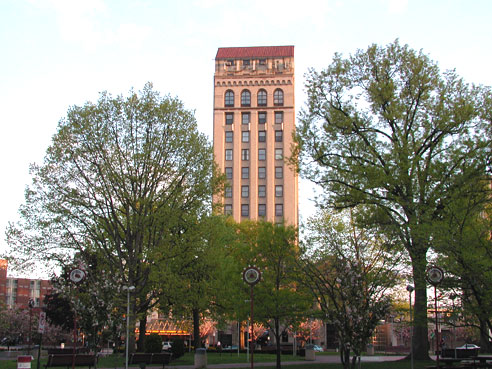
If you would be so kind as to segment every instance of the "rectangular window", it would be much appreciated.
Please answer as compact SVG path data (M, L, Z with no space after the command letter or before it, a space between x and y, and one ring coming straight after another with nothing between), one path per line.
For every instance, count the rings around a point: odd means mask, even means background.
M275 133L275 142L282 142L283 140L283 131L281 130L276 130Z
M274 113L275 117L275 124L279 124L283 123L283 112L281 111L277 111Z
M248 179L249 177L249 167L242 167L242 171L241 178L244 179Z
M226 161L230 161L233 160L233 150L231 149L226 149L225 152L225 159Z
M242 131L242 142L249 142L250 132L248 131Z
M225 122L228 126L229 125L233 124L234 117L234 113L230 112L226 112L225 115Z
M241 197L244 198L248 198L249 196L249 185L244 185L242 186L241 187Z
M242 204L241 207L241 216L245 217L249 216L249 204Z
M265 124L267 120L267 113L265 112L258 112L258 123L261 124Z
M283 158L283 149L281 148L276 148L275 151L275 160L282 160Z
M248 161L249 159L249 149L242 149L242 160L244 161Z
M250 117L251 117L249 112L243 112L241 116L242 124L249 124L250 122Z
M283 177L283 167L281 166L277 167L275 167L275 178L280 179L284 178Z
M232 215L232 204L225 204L224 207L224 214L227 215Z
M258 170L258 178L261 179L265 179L266 177L266 167L259 167Z
M232 188L231 186L227 186L225 189L225 198L232 198Z
M259 185L258 188L258 197L262 197L262 198L266 197L266 186L264 185Z
M231 167L226 167L225 170L226 178L228 179L232 179L233 177L233 168Z
M225 142L230 143L234 142L233 141L233 131L226 131L225 134Z
M263 161L266 160L266 149L259 149L258 152L258 159L259 161Z
M249 59L245 59L244 61L243 59L243 65L245 66L249 66L250 64L250 60Z
M283 195L283 186L281 185L276 185L275 188L275 197L282 197Z
M283 204L275 204L275 216L283 216Z
M258 207L258 216L262 217L266 216L266 204L259 204Z
M258 141L261 142L266 142L266 131L258 131Z

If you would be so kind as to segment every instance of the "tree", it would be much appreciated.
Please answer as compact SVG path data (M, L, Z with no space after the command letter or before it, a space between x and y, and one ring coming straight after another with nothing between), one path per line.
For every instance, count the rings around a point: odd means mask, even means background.
M441 227L442 231L439 238L436 238L437 249L440 253L440 262L450 277L446 287L450 289L450 295L455 299L459 297L460 313L468 318L457 323L476 327L480 332L480 347L483 352L488 352L492 349L490 333L492 326L492 245L491 233L492 225L492 199L479 189L484 186L490 186L490 181L473 183L466 188L460 189L468 195L455 200L452 206L447 209L447 215ZM456 321L452 323L456 325Z
M339 215L325 211L310 219L308 226L310 233L306 240L308 245L304 259L305 284L309 287L329 322L335 326L340 346L340 356L343 366L347 369L356 367L357 360L365 349L379 321L387 315L391 306L388 290L395 286L398 280L397 259L385 250L386 245L383 239L372 233L356 228L353 223L353 218L345 212ZM350 361L350 352L354 355Z
M29 326L30 319L28 309L10 308L6 307L3 303L0 306L0 340L1 344L8 347L20 344L26 341L27 338L31 329ZM32 323L31 327L37 327L37 320L34 314ZM36 329L32 328L32 334L36 333Z
M93 348L99 346L102 332L110 326L113 331L118 330L122 331L122 318L124 314L123 303L119 284L106 271L104 260L96 255L85 252L84 265L86 276L81 282L74 284L69 278L71 270L77 267L82 260L81 254L79 254L73 264L65 267L62 274L51 278L52 292L45 297L45 309L47 318L51 323L60 327L66 331L73 331L75 317L77 321L77 328L86 334L89 347Z
M358 219L361 226L376 226L389 238L398 240L407 251L411 260L415 291L415 324L413 340L414 357L420 359L428 358L426 287L425 273L427 265L427 253L432 246L433 223L438 220L462 186L480 179L490 172L491 144L490 114L487 110L490 98L490 89L479 86L469 86L452 71L441 73L436 63L427 56L395 41L385 47L374 45L345 59L336 53L330 66L321 72L309 70L306 83L308 102L301 115L296 137L297 147L292 158L301 174L320 185L324 191L319 203L334 209L343 209L361 206L365 212Z
M242 244L241 254L243 269L249 265L256 265L262 273L261 281L254 288L254 321L260 323L271 331L275 337L277 358L276 367L281 369L281 353L280 344L282 334L288 330L290 326L296 324L310 314L313 303L313 299L307 291L297 284L297 264L299 253L297 243L297 233L295 228L291 226L275 224L263 221L255 222L244 221L238 225L240 240ZM243 300L249 298L250 288L243 283L242 289L244 294Z
M31 165L33 182L26 191L25 204L20 207L21 220L15 225L10 225L7 234L10 251L9 259L12 264L34 265L39 262L56 266L68 264L75 252L89 250L105 260L108 273L119 278L121 285L137 287L131 294L131 315L133 327L135 315L144 315L156 302L156 285L150 283L149 276L152 270L170 262L189 245L181 242L184 234L200 213L209 212L211 199L215 186L212 149L205 136L199 133L193 113L185 109L179 99L160 96L149 82L139 94L131 91L128 97L113 97L106 92L102 93L97 103L88 103L70 108L66 118L61 120L51 145L48 149L42 165ZM146 333L141 328L141 337Z

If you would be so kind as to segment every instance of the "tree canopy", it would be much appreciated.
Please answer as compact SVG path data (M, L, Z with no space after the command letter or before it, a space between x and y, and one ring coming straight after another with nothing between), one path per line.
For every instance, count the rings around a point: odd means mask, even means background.
M356 227L350 214L343 212L339 214L331 214L325 210L310 218L307 227L309 231L303 258L304 280L325 315L327 321L335 327L340 346L340 356L344 368L355 368L357 359L364 351L380 320L386 318L390 308L390 289L395 286L400 278L398 256L389 253L385 239L374 232L369 232ZM350 361L351 352L353 356Z
M492 143L491 138L490 113L487 108L490 103L490 88L468 85L453 71L441 72L437 64L421 51L416 51L396 41L384 47L373 45L346 58L337 53L328 67L320 72L313 70L308 71L306 85L308 101L301 114L296 137L297 149L292 158L302 175L320 185L324 191L320 204L336 209L341 209L362 206L364 211L358 219L360 225L369 226L377 225L388 237L397 240L407 251L411 259L416 292L415 305L414 354L416 358L426 358L428 354L425 271L427 264L427 253L432 246L433 223L442 217L446 209L456 196L461 196L459 189L468 183L481 180L490 173Z
M127 97L121 96L114 97L104 91L96 103L87 102L82 106L74 106L69 109L66 118L61 120L42 164L31 166L32 184L26 189L25 204L20 207L21 219L18 224L12 224L7 232L10 248L9 265L47 263L62 265L70 263L75 252L91 251L103 259L109 272L105 277L117 279L119 285L135 286L131 301L132 312L145 314L156 299L156 287L149 278L152 269L169 262L190 245L183 239L201 214L211 212L210 204L215 185L213 154L211 146L204 135L199 133L194 115L176 98L160 96L149 83L138 93L132 90Z

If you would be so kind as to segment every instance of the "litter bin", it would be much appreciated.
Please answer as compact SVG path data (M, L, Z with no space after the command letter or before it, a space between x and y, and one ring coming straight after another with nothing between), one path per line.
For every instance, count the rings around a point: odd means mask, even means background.
M369 356L373 356L374 354L374 345L372 344L368 344L367 347L367 355Z
M314 345L310 344L309 344L305 346L305 360L308 361L315 361L315 356Z
M33 358L33 357L29 355L25 355L23 356L18 356L17 359L17 369L31 369L31 362Z
M199 348L195 350L194 361L194 368L206 368L207 366L207 358L206 349L204 348Z

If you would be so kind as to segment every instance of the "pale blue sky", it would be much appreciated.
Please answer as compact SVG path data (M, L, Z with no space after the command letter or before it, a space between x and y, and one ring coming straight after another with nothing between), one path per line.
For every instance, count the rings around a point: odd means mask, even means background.
M294 45L296 65L296 102L298 110L304 104L303 75L309 67L321 68L329 64L334 52L350 53L374 43L384 45L399 37L401 43L424 51L444 69L454 68L469 82L492 85L491 59L492 31L492 1L484 0L302 0L249 0L176 0L0 0L0 101L2 128L0 147L1 194L0 227L2 234L8 222L17 219L17 209L23 201L24 187L29 183L28 164L34 162L40 162L56 129L58 120L65 116L68 106L96 100L99 92L105 90L114 94L127 93L131 86L138 90L148 81L153 82L156 90L179 97L187 108L195 110L200 130L211 137L212 119L214 58L218 47L281 45ZM305 182L301 182L301 217L305 218L313 210L308 200ZM3 235L0 239L0 252L7 249Z

